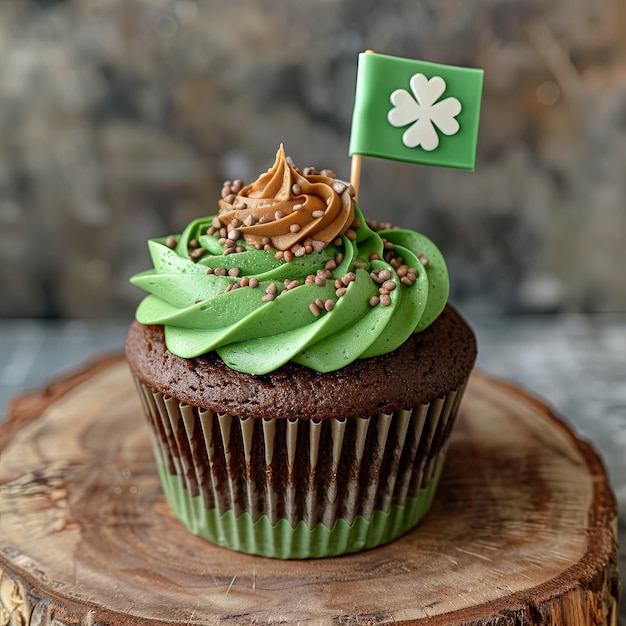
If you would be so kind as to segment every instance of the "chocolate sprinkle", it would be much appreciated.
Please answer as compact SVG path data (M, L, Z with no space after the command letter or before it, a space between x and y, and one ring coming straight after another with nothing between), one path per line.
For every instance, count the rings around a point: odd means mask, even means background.
M319 306L315 303L309 303L309 308L311 312L314 316L319 317L321 313L321 310Z

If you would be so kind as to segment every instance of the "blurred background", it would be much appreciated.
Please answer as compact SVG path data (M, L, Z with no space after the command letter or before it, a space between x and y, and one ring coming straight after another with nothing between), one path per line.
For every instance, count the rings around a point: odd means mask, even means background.
M469 3L458 0L314 0L288 3L272 0L7 0L0 3L0 294L0 317L74 318L131 317L142 293L128 284L128 276L149 266L146 238L177 232L194 217L214 213L223 179L241 176L247 183L271 165L280 141L299 166L331 167L340 177L349 178L348 146L358 52L368 48L384 53L486 69L476 172L411 165L365 158L360 201L367 216L420 230L439 243L450 265L453 301L469 312L601 312L626 310L626 282L622 276L626 227L626 1L614 0L485 0Z

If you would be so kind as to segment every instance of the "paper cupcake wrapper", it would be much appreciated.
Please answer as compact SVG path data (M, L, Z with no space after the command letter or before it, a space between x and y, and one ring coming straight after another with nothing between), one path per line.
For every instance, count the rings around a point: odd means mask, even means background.
M337 418L328 420L240 418L187 405L135 381L152 429L154 450L165 495L173 511L192 532L222 546L249 553L278 558L303 558L338 555L384 544L412 529L429 510L440 475L450 434L464 390L464 384L446 396L408 410L362 418Z

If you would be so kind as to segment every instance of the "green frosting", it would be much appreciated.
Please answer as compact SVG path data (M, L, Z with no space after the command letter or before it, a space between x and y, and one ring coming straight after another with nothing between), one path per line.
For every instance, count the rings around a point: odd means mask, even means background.
M419 490L415 497L407 497L405 505L392 505L388 511L374 510L370 520L358 515L352 524L339 518L331 529L320 523L310 530L303 520L292 527L286 519L281 519L273 526L267 516L262 516L254 522L247 511L237 518L230 509L221 515L216 509L206 510L201 496L191 497L178 476L170 475L160 462L158 468L164 492L170 506L178 518L191 532L220 546L243 552L272 558L295 559L328 557L351 553L384 545L413 529L423 519L431 505L442 473L438 470L425 488Z
M413 333L423 330L439 316L447 301L449 286L446 264L439 250L428 238L416 232L401 229L371 230L355 204L355 220L351 231L324 248L290 259L276 258L276 250L248 244L243 238L237 242L239 251L226 254L218 233L208 234L216 216L194 220L180 236L149 240L149 249L154 268L131 277L131 282L149 293L136 310L139 323L164 325L167 350L181 357L192 358L214 350L234 370L255 374L264 374L292 361L321 372L337 370L358 359L389 353L398 347ZM370 303L371 298L385 299L379 293L381 286L370 275L386 269L396 287L388 293L387 305ZM323 271L329 262L333 278L311 282L318 272ZM344 294L337 295L336 280L344 279L353 272ZM402 282L400 265L414 268L413 277ZM274 282L277 296L270 300L264 295ZM259 286L240 286L250 279L256 279ZM297 280L299 286L287 288L285 284ZM327 306L317 307L310 305L321 300Z

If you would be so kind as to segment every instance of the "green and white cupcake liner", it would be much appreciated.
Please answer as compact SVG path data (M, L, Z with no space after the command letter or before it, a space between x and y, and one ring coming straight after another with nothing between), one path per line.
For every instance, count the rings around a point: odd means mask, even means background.
M242 552L283 559L337 556L383 545L413 529L428 512L437 487L451 431L465 387L410 410L361 418L307 419L241 418L184 404L135 380L151 427L153 446L164 493L173 511L190 531L216 544Z

